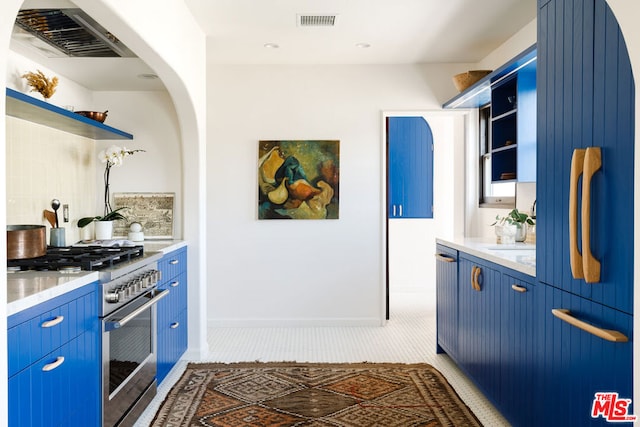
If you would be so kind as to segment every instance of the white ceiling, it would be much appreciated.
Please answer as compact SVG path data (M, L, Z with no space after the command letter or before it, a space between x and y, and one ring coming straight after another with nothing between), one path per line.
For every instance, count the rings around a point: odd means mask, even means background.
M208 37L208 62L218 64L400 64L458 62L472 63L478 62L536 17L536 0L225 0L183 0ZM45 58L35 53L42 64L92 90L162 90L162 83L158 81L140 80L136 75L152 72L141 60L128 58ZM336 26L332 27L301 27L297 25L297 14L337 14ZM279 48L264 48L265 43L277 43ZM24 50L12 42L12 48L26 54ZM370 48L358 48L357 43L368 43Z

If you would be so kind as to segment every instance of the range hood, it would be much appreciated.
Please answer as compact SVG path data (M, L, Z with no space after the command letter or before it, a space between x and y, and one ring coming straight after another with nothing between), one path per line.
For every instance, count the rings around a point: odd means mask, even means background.
M74 8L64 9L26 9L20 10L16 19L13 32L13 39L36 48L47 57L88 57L92 58L125 57L137 57L134 53L112 34L80 9Z

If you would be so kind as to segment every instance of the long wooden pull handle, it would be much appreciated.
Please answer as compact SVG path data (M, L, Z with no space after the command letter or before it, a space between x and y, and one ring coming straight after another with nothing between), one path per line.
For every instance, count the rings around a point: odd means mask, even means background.
M584 278L582 256L578 248L578 184L580 175L583 173L585 153L586 149L575 149L572 156L570 178L569 216L570 264L572 275L574 279L580 279Z
M449 262L449 263L454 262L455 262L455 259L452 257L438 253L435 256L438 261Z
M588 147L586 151L584 162L584 173L582 189L582 260L585 279L586 283L598 283L600 279L601 263L592 255L590 242L591 234L591 182L594 175L602 166L601 151L600 147Z
M627 342L628 338L620 332L613 330L602 329L583 321L573 317L568 309L552 309L552 314L562 320L576 327L605 340L615 342Z
M521 293L526 293L528 288L514 284L512 284L511 289L515 291Z
M477 290L475 283L476 277L475 278L476 271L478 267L476 266L472 266L471 275L471 287L475 290Z

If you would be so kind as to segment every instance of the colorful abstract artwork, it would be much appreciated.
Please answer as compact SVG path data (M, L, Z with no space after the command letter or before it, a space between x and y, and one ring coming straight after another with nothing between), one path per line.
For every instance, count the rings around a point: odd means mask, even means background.
M259 141L258 184L258 219L339 219L339 140L286 140L268 141Z

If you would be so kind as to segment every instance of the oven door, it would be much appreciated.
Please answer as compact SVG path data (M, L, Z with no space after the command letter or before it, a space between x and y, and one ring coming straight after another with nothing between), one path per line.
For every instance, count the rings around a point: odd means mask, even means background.
M102 320L102 354L103 426L123 425L128 423L121 424L124 417L155 382L156 370L156 339L157 333L155 304L168 294L168 290L151 289L108 316Z

